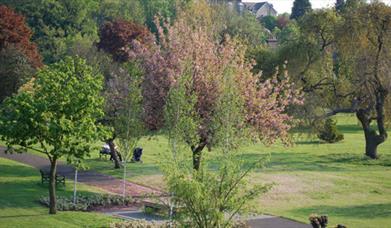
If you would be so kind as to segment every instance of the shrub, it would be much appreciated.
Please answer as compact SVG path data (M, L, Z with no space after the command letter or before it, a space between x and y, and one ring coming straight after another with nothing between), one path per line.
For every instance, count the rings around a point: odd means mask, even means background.
M329 143L333 143L338 142L344 139L344 138L343 134L339 132L336 126L336 121L332 119L327 119L324 124L319 131L318 136L318 138Z
M170 227L168 223L159 223L151 222L143 220L137 220L133 221L125 222L120 222L114 223L110 225L110 228L166 228ZM173 227L177 227L175 226L170 226Z
M114 223L110 225L110 228L166 228L170 227L172 228L179 227L178 225L174 224L169 224L167 221L166 223L160 222L162 223L151 222L143 220L136 220L134 221L124 222L120 222ZM246 222L240 221L236 221L233 225L232 227L235 228L247 228L249 227Z
M129 205L135 202L131 197L127 197L123 198L123 197L118 195L98 194L91 195L79 195L77 198L77 204L73 203L73 197L57 197L57 210L62 211L89 211L93 210L98 207L107 207L114 206ZM39 202L45 206L49 206L49 197L45 196L40 198Z

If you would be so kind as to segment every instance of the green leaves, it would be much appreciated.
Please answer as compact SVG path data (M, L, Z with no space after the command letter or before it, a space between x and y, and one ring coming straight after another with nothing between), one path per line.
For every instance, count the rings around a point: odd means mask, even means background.
M9 146L18 145L27 148L33 148L38 143L42 150L50 157L54 157L58 158L62 156L72 157L80 159L89 154L91 148L90 144L106 133L101 125L96 121L104 115L102 109L104 100L100 95L102 88L102 76L94 74L91 67L87 66L83 59L66 57L63 61L44 68L39 71L33 84L33 91L23 91L17 95L6 100L0 111L0 134Z

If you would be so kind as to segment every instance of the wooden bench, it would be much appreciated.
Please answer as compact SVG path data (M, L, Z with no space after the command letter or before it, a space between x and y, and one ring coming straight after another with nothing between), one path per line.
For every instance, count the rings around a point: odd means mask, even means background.
M147 213L158 214L166 216L169 216L170 212L170 207L167 205L163 203L159 203L147 201L145 201L143 202L144 206L144 211ZM179 210L183 208L181 207L177 206L173 208L173 214L175 215L178 211Z
M45 170L40 169L41 178L41 182L42 184L46 183L50 183L50 175L49 173L44 171ZM65 187L65 175L57 174L56 172L55 179L56 185L59 184L63 184Z

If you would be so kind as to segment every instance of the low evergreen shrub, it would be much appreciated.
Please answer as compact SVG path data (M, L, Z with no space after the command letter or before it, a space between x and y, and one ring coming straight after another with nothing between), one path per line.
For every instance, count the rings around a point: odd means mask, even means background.
M330 118L326 120L319 130L318 134L318 138L326 142L331 143L335 143L340 141L344 139L344 135L338 131L337 127L336 126L337 122L334 120Z
M65 197L57 196L57 210L62 211L90 211L96 209L94 208L103 207L120 206L125 205L127 206L135 202L132 197L128 197L122 198L124 197L118 195L100 194L93 194L91 195L78 195L76 204L74 203L72 197ZM39 202L43 205L49 207L49 197L45 196L40 198Z

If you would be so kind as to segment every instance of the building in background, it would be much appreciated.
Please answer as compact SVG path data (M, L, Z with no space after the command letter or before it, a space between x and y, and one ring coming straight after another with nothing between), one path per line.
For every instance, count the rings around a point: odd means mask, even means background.
M261 19L262 17L269 16L277 16L277 12L274 8L273 5L267 2L259 2L255 3L249 2L244 2L244 7L255 15L257 19Z

